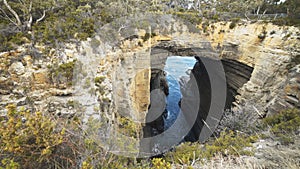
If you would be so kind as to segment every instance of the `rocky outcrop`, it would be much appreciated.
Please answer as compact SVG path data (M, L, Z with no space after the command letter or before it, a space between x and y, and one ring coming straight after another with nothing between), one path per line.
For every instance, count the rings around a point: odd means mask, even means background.
M287 80L285 83L286 84L282 86L284 90L280 90L277 95L273 95L273 99L272 97L270 101L268 106L267 104L265 108L267 108L269 112L276 112L276 111L288 108L296 108L300 109L300 65L297 65L289 70ZM269 113L271 114L266 114L269 115L274 113Z
M168 83L166 79L166 75L164 71L162 70L154 69L151 71L150 92L151 92L150 97L150 103L148 111L146 118L146 123L143 129L144 138L145 137L152 137L156 135L161 134L164 130L164 119L165 119L167 115L166 102L166 98L169 94L169 90Z
M221 62L222 62L225 73L226 78L227 90L226 104L225 109L230 109L233 105L231 104L235 101L235 97L238 93L238 90L243 87L243 85L249 81L251 77L253 70L253 68L237 61L235 60L226 59L222 59Z
M0 103L1 107L1 113L5 113L5 106L9 104L16 104L19 108L23 107L28 110L54 114L59 116L70 117L74 115L76 111L73 106L69 106L68 103L72 101L72 91L71 87L67 87L61 88L61 85L68 86L67 84L55 85L51 80L51 71L50 69L55 67L54 62L51 62L44 54L43 58L37 59L30 49L25 47L18 49L20 50L1 53L0 56L2 65L1 66L0 89L1 95L1 99ZM62 65L66 60L62 60L57 64ZM69 58L70 62L73 58ZM57 71L56 73L62 73Z
M299 57L299 30L293 27L283 28L269 24L258 23L254 24L239 24L236 28L232 29L225 23L218 23L210 26L208 35L198 37L193 34L193 39L186 39L184 34L169 41L164 41L158 44L152 49L151 58L152 65L161 69L164 67L164 63L168 56L184 56L188 55L221 59L226 77L227 85L227 91L226 108L230 109L232 106L243 110L242 111L251 114L257 118L261 118L267 115L271 115L283 109L297 107L299 99L296 94L291 95L291 88L294 94L300 90L296 87L297 83L295 76L299 76L295 72L296 68L290 70L293 74L293 79L288 71L288 65L292 58ZM204 112L202 119L198 121L198 130L193 132L197 134L203 124L200 125L201 121L206 117ZM263 39L259 36L263 30L267 32ZM293 85L287 85L287 83L293 83Z

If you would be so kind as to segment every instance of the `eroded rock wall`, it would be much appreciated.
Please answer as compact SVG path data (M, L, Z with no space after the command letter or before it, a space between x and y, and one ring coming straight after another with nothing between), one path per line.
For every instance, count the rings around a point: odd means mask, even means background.
M217 23L214 27L215 28L209 36L212 41L212 45L221 52L221 58L236 60L254 68L250 79L243 87L238 90L237 104L248 108L244 111L256 112L256 108L260 112L262 116L272 114L284 109L298 106L289 103L290 101L287 93L283 90L287 84L287 82L291 79L288 72L293 70L288 66L293 58L299 57L300 37L299 29L292 27L281 27L271 24L260 23L252 24L240 24L236 27L232 29L228 29L228 24ZM293 97L294 102L300 98L298 97ZM298 94L298 89L294 88L294 92Z

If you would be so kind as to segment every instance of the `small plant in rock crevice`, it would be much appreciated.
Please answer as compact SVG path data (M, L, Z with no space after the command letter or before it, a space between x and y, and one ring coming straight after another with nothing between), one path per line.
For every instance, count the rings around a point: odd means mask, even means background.
M117 117L117 123L118 121L119 128L121 132L122 133L130 137L132 137L137 138L137 137L139 134L139 126L133 121L128 118L120 116Z
M96 84L100 84L104 82L105 78L104 76L98 76L100 77L96 77L94 80Z
M268 31L267 33L266 28L267 27L263 26L262 31L258 36L258 38L259 38L261 42L267 37Z
M64 84L64 83L71 87L72 84L73 74L75 66L76 60L72 61L67 63L65 63L58 65L54 65L50 67L49 68L50 77L52 82L58 84Z
M156 35L157 37L156 33L146 33L142 38L144 42L145 42L151 38L155 37Z

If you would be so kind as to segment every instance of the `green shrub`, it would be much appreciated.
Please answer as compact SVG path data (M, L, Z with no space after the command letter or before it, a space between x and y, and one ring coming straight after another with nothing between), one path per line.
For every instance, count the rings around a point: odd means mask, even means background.
M284 17L286 18L278 18L272 21L273 24L281 26L287 26L285 25L289 26L293 26L300 27L300 19L296 18Z
M128 118L119 116L117 118L117 122L119 126L119 129L121 133L130 137L138 138L137 136L139 135L140 129L139 125L135 123L135 122Z
M85 84L83 86L84 89L90 88L91 86L91 82L90 78L86 78L88 79L85 79Z
M1 166L1 163L4 167L5 165L5 169L16 169L20 168L20 165L18 163L14 162L14 159L11 160L6 158L7 159L3 159L0 164ZM0 169L4 169L4 168L0 166Z
M229 26L230 29L234 29L236 26L237 25L236 22L234 22L232 21Z
M55 46L57 42L69 42L71 39L86 40L87 37L92 37L95 32L95 21L94 17L90 17L86 18L82 16L84 16L84 11L78 10L77 11L75 6L70 5L70 12L65 9L61 9L55 13L49 13L47 18L42 22L38 24L33 25L33 31L36 37L35 41L44 43L50 45Z
M210 23L209 21L206 21L202 23L202 28L204 33L207 33Z
M269 126L270 127L270 131L276 136L277 136L279 141L284 144L288 144L293 142L293 140L292 138L294 134L295 136L300 128L300 110L298 109L288 109L290 110L285 110L276 115L268 117L264 119L263 120L263 125L265 128Z
M8 112L6 116L0 119L0 169L39 168L79 168L84 169L101 168L105 169L116 168L138 168L140 169L149 168L150 163L145 160L140 160L138 163L137 159L124 157L115 155L102 148L99 144L99 140L95 139L98 135L98 131L104 124L95 119L89 119L85 131L81 130L82 126L77 119L68 120L64 119L60 120L50 116L44 115L38 112L36 113L31 113L27 111L17 111L14 105L7 106ZM124 127L129 126L128 121L122 122Z
M218 21L219 21L219 16L220 15L216 14L212 16L212 19Z
M131 158L119 156L109 153L108 153L105 159L96 166L95 168L108 169L150 169L150 162L147 160L138 160L134 158Z
M60 83L65 83L69 86L71 86L72 85L73 73L76 61L76 60L70 62L61 64L57 66L58 65L54 65L50 67L49 66L50 77L52 82L55 83L62 84Z
M26 43L26 42L30 42L30 35L26 33L20 32L14 32L16 33L0 34L0 42L1 44L0 51L7 51L15 49L19 46Z
M104 97L103 99L102 97L102 101L108 103L112 101L108 98Z
M261 40L259 41L263 41L267 36L267 33L266 28L267 27L263 26L262 31L258 36L258 38Z
M151 33L146 33L142 38L144 42L150 39L151 38L155 37L156 35L157 37L156 33L152 33L150 34Z
M175 150L167 153L166 155L166 159L169 163L170 162L183 165L190 165L192 161L202 157L203 150L201 144L197 143L194 143L186 142L174 148L176 149Z
M91 164L91 159L89 158L85 161L83 161L81 168L82 169L93 169L94 168Z
M230 29L234 29L237 25L237 24L240 20L240 18L233 18L232 17L231 22L229 26Z
M94 80L94 81L96 84L100 84L104 82L105 78L105 76L99 76L101 77L96 77Z
M59 43L69 42L72 40L86 40L87 37L92 37L95 33L95 21L97 17L98 13L93 13L93 11L89 5L86 5L86 2L77 2L68 0L66 1L62 1L52 6L52 8L47 11L44 19L40 22L35 22L36 16L41 14L34 12L34 20L33 24L30 29L31 33L30 35L27 28L23 28L17 27L11 24L4 19L0 21L0 28L2 31L0 37L0 42L1 44L0 51L5 51L9 50L14 49L23 44L32 42L32 44L40 43L48 45L54 47ZM20 3L22 2L11 2L12 8L23 8L26 7ZM28 15L28 13L17 10L16 11L21 17L19 19L24 20L23 15ZM33 8L37 6L33 4ZM37 5L39 6L44 3L42 3ZM101 17L102 19L106 17ZM22 12L22 16L20 15Z
M174 12L170 14L173 14L182 19L184 20L182 21L186 21L192 24L196 25L201 23L202 22L202 18L199 16L197 12L193 12L194 11L190 12Z
M272 35L276 33L275 29L274 31L273 29L270 33L270 35Z
M246 147L251 147L251 143L255 142L258 138L258 136L249 136L245 134L237 132L230 131L228 132L222 132L219 138L216 139L212 144L208 144L205 146L204 157L208 158L212 157L218 153L220 153L224 156L232 155L236 156L245 155L253 155L253 152L249 151L250 150L245 150Z

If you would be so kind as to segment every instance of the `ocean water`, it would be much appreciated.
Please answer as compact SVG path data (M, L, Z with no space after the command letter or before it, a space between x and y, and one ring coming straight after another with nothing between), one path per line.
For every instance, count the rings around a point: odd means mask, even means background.
M171 56L173 57L168 57L164 70L167 74L167 79L169 87L169 94L167 97L167 105L168 115L166 119L165 120L165 130L167 129L173 124L177 117L179 112L180 112L180 109L178 104L182 96L180 90L180 88L179 81L182 76L188 76L187 71L192 69L196 62L196 59L193 57Z

